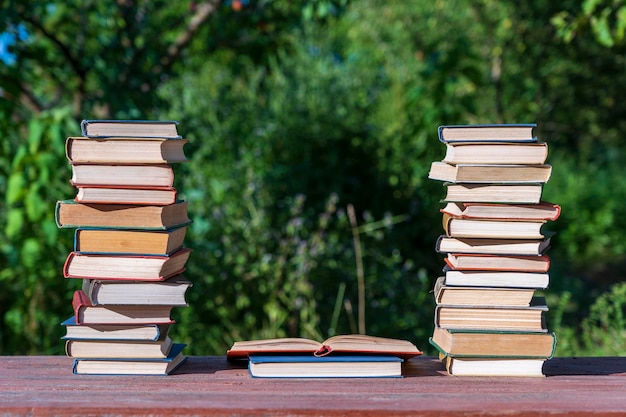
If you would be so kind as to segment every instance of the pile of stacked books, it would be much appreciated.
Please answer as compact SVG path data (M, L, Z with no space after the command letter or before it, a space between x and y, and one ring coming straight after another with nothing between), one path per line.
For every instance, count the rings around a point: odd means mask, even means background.
M430 341L439 351L449 373L455 375L477 375L542 376L543 363L553 355L556 342L555 335L546 328L544 313L547 309L545 299L537 294L549 285L549 258L546 254L553 233L545 230L545 224L560 215L560 206L541 200L543 187L550 177L552 167L546 163L548 151L546 142L539 142L533 132L534 124L508 125L468 125L439 127L439 138L446 146L446 154L442 161L432 162L428 178L444 181L445 193L442 221L444 232L436 242L436 251L446 255L443 275L437 279L434 290L436 304L434 333Z
M191 284L182 274L191 251L184 247L186 228L190 222L185 201L177 199L172 163L187 161L183 148L186 141L178 135L176 121L162 121L84 120L81 125L82 136L67 138L66 155L72 169L71 184L77 188L75 199L57 201L55 216L58 227L75 229L73 250L68 256L63 269L65 278L82 280L73 297L74 315L63 323L66 327L66 354L74 359L73 372L79 374L169 374L185 360L183 343L174 343L168 332L173 325L172 312L174 307L186 306L186 293Z

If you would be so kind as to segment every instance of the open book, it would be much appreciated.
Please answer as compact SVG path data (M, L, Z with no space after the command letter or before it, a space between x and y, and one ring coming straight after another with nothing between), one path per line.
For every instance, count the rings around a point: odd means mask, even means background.
M324 356L331 353L346 354L391 355L406 359L419 355L423 353L411 342L404 340L377 337L365 335L338 335L321 342L303 338L285 338L243 341L235 342L227 352L227 359L231 360L238 359L247 359L249 355L260 354L311 354L315 356Z

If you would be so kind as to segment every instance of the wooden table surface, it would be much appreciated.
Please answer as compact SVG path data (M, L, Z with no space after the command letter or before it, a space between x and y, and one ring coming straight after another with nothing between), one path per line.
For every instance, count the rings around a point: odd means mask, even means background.
M431 357L414 358L406 364L403 379L253 379L244 367L227 363L224 357L191 357L175 374L165 377L72 375L70 358L58 356L0 356L0 416L92 416L96 415L123 416L137 415L150 416L398 416L531 416L554 415L581 416L600 415L609 416L626 415L626 358L553 358L544 366L545 378L464 377L447 376L438 360Z

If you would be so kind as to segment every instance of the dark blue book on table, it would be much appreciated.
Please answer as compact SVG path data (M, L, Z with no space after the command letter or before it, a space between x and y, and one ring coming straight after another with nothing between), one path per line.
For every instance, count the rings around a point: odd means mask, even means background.
M184 344L174 344L171 349L167 358L88 358L83 359L79 358L75 359L73 365L73 373L78 374L101 375L168 375L173 372L185 362L186 358L183 354L183 349L187 346Z
M248 367L251 377L280 378L367 378L398 377L402 376L401 368L403 359L388 355L331 355L319 357L311 355L250 355Z

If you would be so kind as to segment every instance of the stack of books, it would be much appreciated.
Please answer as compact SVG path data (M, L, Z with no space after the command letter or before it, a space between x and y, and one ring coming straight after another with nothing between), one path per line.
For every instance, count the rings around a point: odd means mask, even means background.
M64 277L83 281L71 300L75 314L64 322L67 356L74 358L73 372L77 374L169 374L185 361L184 344L174 342L169 335L173 308L186 306L186 293L191 284L183 275L191 251L184 246L186 230L191 221L188 216L186 202L177 198L172 163L187 161L183 148L186 142L177 132L177 121L84 120L81 124L82 136L67 138L66 155L72 169L71 183L78 190L74 199L57 201L55 216L58 227L75 229L73 250L69 254L63 267Z
M544 313L548 308L544 298L537 294L549 286L549 258L546 254L553 233L546 230L546 224L560 216L560 206L542 200L542 187L550 178L552 167L546 163L548 151L547 144L539 141L533 133L534 124L439 126L439 138L446 146L446 154L442 161L432 162L429 178L444 182L446 194L441 212L444 233L437 240L436 251L446 255L443 275L437 279L434 290L436 304L434 333L430 341L439 351L449 373L455 375L471 375L542 376L543 363L554 354L556 336L546 328Z

